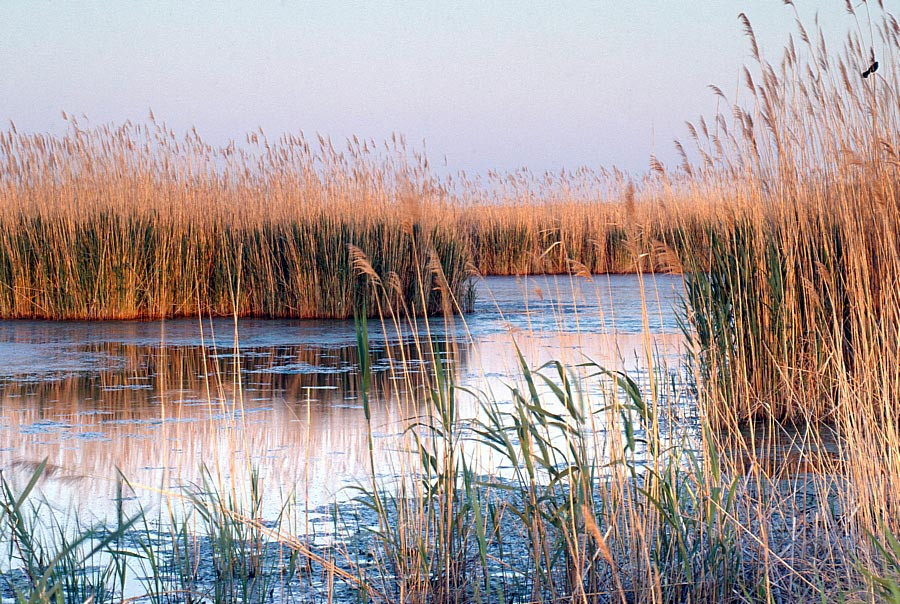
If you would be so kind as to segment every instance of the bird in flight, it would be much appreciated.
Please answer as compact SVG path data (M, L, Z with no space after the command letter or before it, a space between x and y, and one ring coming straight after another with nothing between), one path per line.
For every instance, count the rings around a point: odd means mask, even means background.
M873 61L869 68L862 72L862 77L865 79L870 75L875 73L879 67L879 63L874 60Z

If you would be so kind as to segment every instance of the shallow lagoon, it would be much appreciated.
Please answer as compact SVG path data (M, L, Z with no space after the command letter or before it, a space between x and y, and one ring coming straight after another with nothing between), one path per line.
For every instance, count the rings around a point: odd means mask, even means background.
M350 496L348 488L370 476L367 442L368 428L361 400L356 328L351 321L217 320L184 320L157 322L0 322L0 467L13 483L25 479L39 461L48 458L49 469L40 489L55 508L101 517L111 514L118 473L126 476L143 505L159 502L160 493L200 482L203 464L220 480L245 477L247 467L259 468L270 505L279 505L289 496L310 510ZM568 277L493 277L482 280L475 312L445 324L443 319L420 320L413 326L369 321L372 370L371 427L376 442L375 471L385 482L404 472L404 446L400 434L423 410L435 353L441 357L457 384L491 392L501 402L510 382L518 376L516 344L533 367L554 358L574 365L589 359L605 367L639 373L646 370L648 351L676 364L683 344L675 314L682 288L681 276L613 275L589 279ZM463 418L476 413L476 402L463 400ZM422 350L430 340L435 350Z

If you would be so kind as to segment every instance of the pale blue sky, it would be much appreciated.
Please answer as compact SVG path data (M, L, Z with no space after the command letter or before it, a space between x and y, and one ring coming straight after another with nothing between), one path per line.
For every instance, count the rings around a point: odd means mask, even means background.
M779 0L727 1L606 0L593 2L312 2L124 1L63 3L44 0L0 0L0 123L12 119L20 130L58 131L64 126L59 112L86 113L93 123L146 118L149 108L177 130L194 126L211 142L222 143L260 125L270 135L301 130L342 139L354 134L379 139L402 132L412 144L425 139L431 162L471 172L527 166L535 171L615 165L635 173L646 169L650 152L675 162L672 137L686 138L684 120L711 114L716 104L707 83L734 92L741 67L750 57L737 16L742 9L749 14L764 50L775 58L793 25L792 11ZM818 4L796 0L806 14L818 8L830 32L842 32L855 25L838 0Z

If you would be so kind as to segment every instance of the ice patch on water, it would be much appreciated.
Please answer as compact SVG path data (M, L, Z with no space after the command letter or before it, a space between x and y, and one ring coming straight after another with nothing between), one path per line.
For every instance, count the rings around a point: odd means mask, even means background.
M24 434L47 434L56 433L70 429L74 426L70 424L48 420L40 420L29 425L20 426L19 431Z
M296 362L287 364L253 370L249 373L264 374L268 373L281 374L338 374L349 373L355 370L355 366L346 365L337 367L313 365L303 362Z

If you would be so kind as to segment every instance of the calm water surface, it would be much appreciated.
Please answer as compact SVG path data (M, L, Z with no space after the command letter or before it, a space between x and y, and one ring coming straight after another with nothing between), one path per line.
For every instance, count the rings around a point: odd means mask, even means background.
M349 321L223 320L174 320L162 322L0 322L0 467L11 482L24 481L36 464L47 457L50 469L40 488L54 507L99 515L109 512L119 470L133 484L134 496L152 503L159 493L200 482L204 464L218 480L244 480L248 466L257 468L275 504L290 494L310 509L348 496L348 488L370 475L367 440L369 430L360 399L355 327ZM400 328L372 321L369 325L373 373L371 429L376 440L376 473L384 478L403 473L404 447L398 433L425 409L423 402L435 353L441 357L458 383L489 391L501 402L517 374L514 340L530 364L558 358L575 364L590 359L608 367L639 372L646 364L648 345L666 359L678 359L681 343L675 311L683 287L680 277L597 276L592 280L571 277L489 278L479 283L479 298L475 312L446 326L440 319ZM421 350L417 343L430 336L436 350ZM460 414L475 414L475 402L469 402Z

